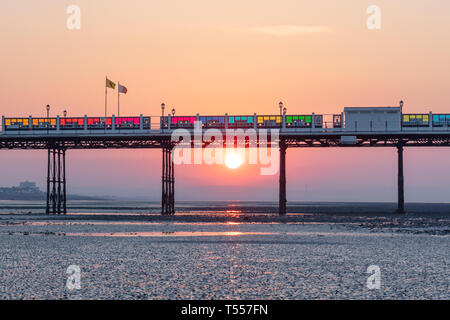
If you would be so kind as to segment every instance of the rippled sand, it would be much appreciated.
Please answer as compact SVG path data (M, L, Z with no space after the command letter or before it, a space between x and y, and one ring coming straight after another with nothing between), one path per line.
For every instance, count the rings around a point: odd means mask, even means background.
M131 218L125 215L110 222L105 216L87 216L49 217L38 215L0 215L0 299L324 299L449 299L450 274L448 269L449 251L448 219L445 215L429 217L415 216L384 216L362 217L348 216L292 215L282 218L267 215L260 217L240 215L222 217L188 215L173 218L169 221L160 221L159 216ZM66 289L67 269L71 264L81 267L81 290ZM378 265L381 270L381 289L369 290L366 286L368 276L366 268L371 265Z

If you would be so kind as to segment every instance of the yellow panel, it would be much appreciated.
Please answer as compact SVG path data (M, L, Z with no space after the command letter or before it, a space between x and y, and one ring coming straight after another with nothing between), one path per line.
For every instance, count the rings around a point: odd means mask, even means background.
M15 119L17 123L21 123L22 121L22 119Z
M11 123L10 119L6 119L5 121L5 125L7 126L11 125Z
M264 120L269 120L269 118L270 117L266 116L265 115Z
M257 120L258 123L263 123L263 117L258 117Z
M56 119L51 119L51 125L56 125Z
M281 123L282 122L281 117L277 116L279 117L276 117L276 121L277 123Z
M33 119L32 121L33 125L38 125L38 119Z
M275 116L271 116L270 119L271 120L276 120L276 117Z
M410 118L409 115L404 115L404 121L407 122L408 122Z
M410 115L411 120L412 119L415 119L417 117L414 115Z
M416 118L418 119L422 119L422 115L417 115Z
M423 121L428 122L429 120L429 116L428 115L424 115L423 117Z
M29 120L28 119L24 119L23 122L24 125L29 125Z

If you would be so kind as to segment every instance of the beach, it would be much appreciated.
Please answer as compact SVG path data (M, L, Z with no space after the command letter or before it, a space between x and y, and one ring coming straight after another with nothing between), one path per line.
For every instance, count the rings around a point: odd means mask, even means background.
M270 206L230 202L219 204L186 204L176 216L164 217L155 212L146 212L138 205L132 210L126 205L124 210L112 210L105 207L95 210L75 210L66 216L47 216L40 213L21 213L3 212L0 217L0 299L449 299L450 273L448 269L450 230L450 215L446 212L448 205L438 205L430 211L424 206L417 205L413 212L402 215L390 214L390 205L360 205L360 214L349 212L355 205L301 204L304 212L292 212L281 218L269 210ZM378 266L380 271L380 289L371 289L367 287L368 266ZM74 265L80 268L80 289L67 288L68 268ZM298 211L298 207L292 206L289 210Z

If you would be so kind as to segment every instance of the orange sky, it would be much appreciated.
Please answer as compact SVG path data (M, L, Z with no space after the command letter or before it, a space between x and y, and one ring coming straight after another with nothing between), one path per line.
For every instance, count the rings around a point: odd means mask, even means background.
M278 100L284 101L289 113L338 113L346 106L395 105L403 98L406 112L450 112L450 42L449 1L333 1L266 0L228 1L195 0L137 1L76 0L70 1L51 0L31 1L17 0L1 4L0 35L2 58L0 62L0 113L9 116L45 115L45 104L50 104L53 115L67 109L70 115L102 115L104 111L104 75L127 86L129 93L121 98L121 114L160 115L160 103L164 101L169 109L175 107L178 115L240 113L277 113ZM292 199L395 200L395 150L328 150L288 150L288 198ZM158 200L160 153L155 151L127 151L90 152L70 151L69 156L69 188L78 192L147 194ZM260 177L255 166L246 166L233 172L220 166L204 167L177 167L177 196L188 198L187 186L193 184L199 194L209 199L220 198L277 198L277 177ZM444 169L450 154L448 150L406 151L406 200L448 200L450 174ZM9 185L28 178L43 184L45 173L45 154L41 152L21 152L1 151L2 163L0 170L3 185ZM366 7L378 4L382 11L382 28L375 31L366 29ZM66 7L76 3L81 9L81 30L66 29ZM109 113L116 113L116 96L110 91ZM90 178L93 171L100 177L94 181Z

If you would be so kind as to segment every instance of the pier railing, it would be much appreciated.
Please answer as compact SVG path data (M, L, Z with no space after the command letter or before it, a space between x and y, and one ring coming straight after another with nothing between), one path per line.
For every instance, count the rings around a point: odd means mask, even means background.
M307 115L238 115L206 116L201 115L191 116L145 116L117 117L113 116L109 117L62 117L58 116L50 118L38 117L19 117L15 118L2 116L0 127L0 134L5 135L9 134L16 135L56 135L79 134L83 135L108 134L167 134L176 129L185 129L192 130L196 128L225 130L230 129L279 129L281 133L298 133L369 132L377 133L392 132L415 132L419 133L434 132L450 132L450 115L444 114L403 114L400 120L392 121L361 120L355 121L346 121L343 115L317 115L313 114ZM327 118L332 118L331 122L323 120Z

